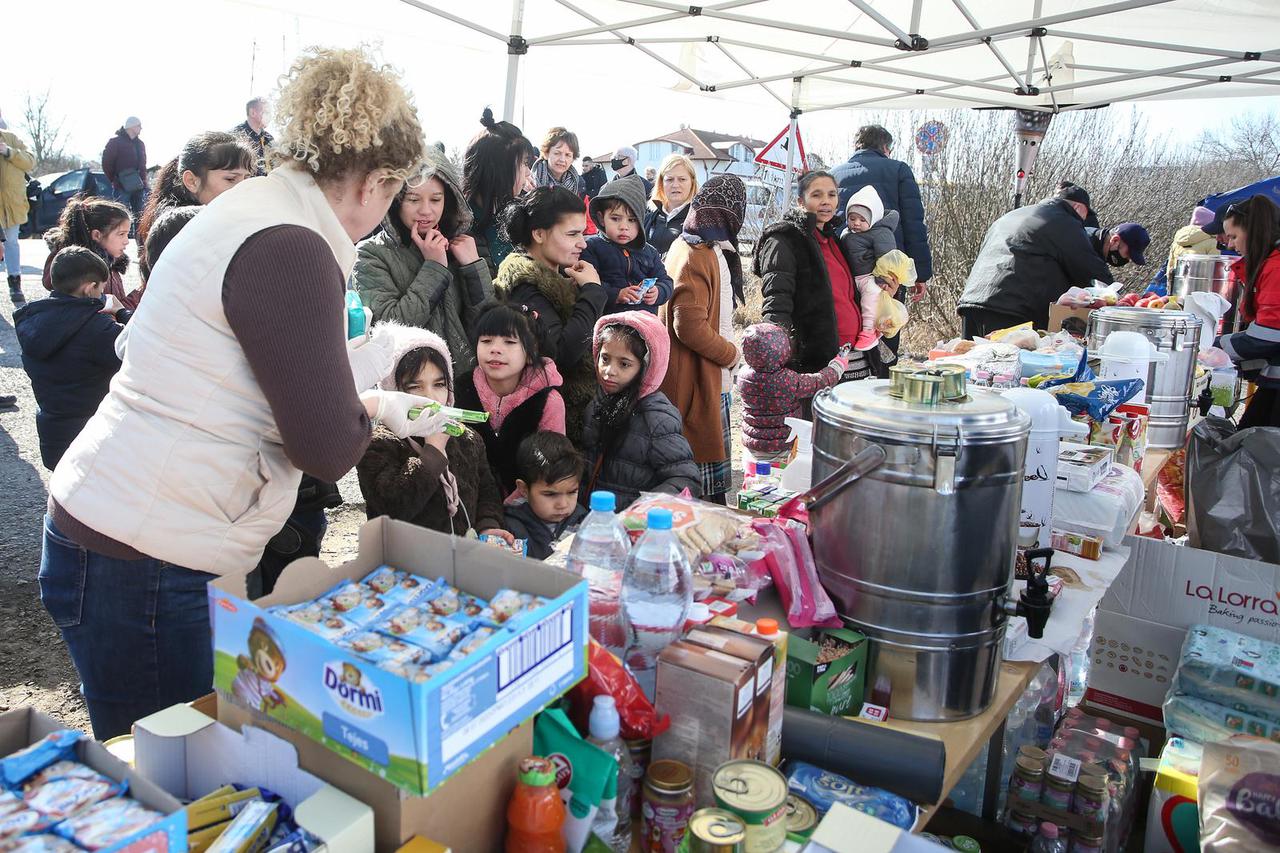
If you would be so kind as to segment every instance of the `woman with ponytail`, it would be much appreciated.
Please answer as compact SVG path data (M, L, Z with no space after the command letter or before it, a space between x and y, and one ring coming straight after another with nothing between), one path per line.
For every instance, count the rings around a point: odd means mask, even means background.
M217 131L199 133L187 141L179 156L166 163L157 174L137 229L138 246L143 247L153 224L161 213L170 208L194 205L205 206L219 195L254 174L257 170L255 153L245 138L237 134ZM145 277L148 269L145 252L140 248L140 262Z
M52 261L60 250L69 246L80 246L92 251L104 260L111 272L103 294L114 296L122 306L132 311L136 309L142 293L141 288L125 293L123 278L131 259L125 254L132 218L128 209L121 203L98 197L76 196L68 202L61 215L57 226L44 236L49 252L44 267L42 280L46 290L52 291L50 272Z
M518 249L505 258L495 280L495 291L508 302L527 307L535 316L542 354L553 360L564 381L563 391L567 412L566 433L577 446L581 444L585 407L595 394L596 381L591 342L595 323L602 315L609 297L594 266L579 258L586 245L583 231L586 219L583 201L564 187L541 187L509 204L502 217L502 235Z
M1257 195L1244 202L1229 205L1223 218L1224 230L1229 245L1243 256L1231 266L1235 280L1243 284L1239 308L1244 327L1242 331L1220 337L1217 343L1241 369L1242 375L1257 386L1239 423L1241 429L1259 426L1280 427L1280 211L1267 196Z
M463 191L474 218L472 233L480 256L487 261L492 276L513 248L499 230L499 217L510 201L532 189L531 171L537 152L532 144L515 125L505 121L495 121L491 108L485 108L481 120L484 130L471 141L464 156Z

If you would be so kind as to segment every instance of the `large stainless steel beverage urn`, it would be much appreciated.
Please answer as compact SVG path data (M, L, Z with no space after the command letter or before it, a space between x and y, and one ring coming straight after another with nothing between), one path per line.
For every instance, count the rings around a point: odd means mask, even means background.
M990 704L996 681L1007 617L1016 607L1009 601L1019 524L1022 482L1030 421L1018 408L995 393L978 390L930 404L892 395L889 381L850 382L820 393L814 400L814 486L807 496L818 573L844 620L871 638L871 671L888 675L892 683L892 716L925 721L961 719L979 714ZM1024 611L1037 637L1049 615L1047 591Z

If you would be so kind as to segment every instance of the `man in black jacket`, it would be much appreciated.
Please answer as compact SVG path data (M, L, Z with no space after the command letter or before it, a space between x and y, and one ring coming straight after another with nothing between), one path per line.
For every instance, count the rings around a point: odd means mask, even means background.
M1095 251L1084 229L1082 215L1075 204L1062 198L1051 198L1037 204L1013 210L997 219L988 230L958 303L964 337L971 339L999 329L1029 321L1038 329L1047 328L1049 306L1071 286L1088 286L1093 279L1111 284L1113 278L1107 265Z

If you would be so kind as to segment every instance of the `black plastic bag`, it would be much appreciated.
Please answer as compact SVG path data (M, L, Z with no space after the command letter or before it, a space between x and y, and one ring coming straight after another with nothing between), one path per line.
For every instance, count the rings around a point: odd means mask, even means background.
M1280 564L1280 428L1258 427L1237 431L1234 422L1210 416L1193 428L1188 446L1186 466L1187 520L1190 546L1201 549Z

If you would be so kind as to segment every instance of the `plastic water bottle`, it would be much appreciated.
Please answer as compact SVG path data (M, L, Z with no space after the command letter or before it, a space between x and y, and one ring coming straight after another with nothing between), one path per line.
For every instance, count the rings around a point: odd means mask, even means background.
M596 695L589 718L589 741L613 757L618 765L616 802L613 809L606 809L603 802L592 826L592 832L607 844L616 853L628 853L632 840L631 821L634 769L629 749L620 737L620 721L614 697L607 695Z
M1062 837L1058 827L1052 822L1042 822L1038 832L1028 848L1028 853L1067 853L1068 848L1066 839Z
M566 568L587 579L589 587L589 633L595 640L621 659L626 643L626 631L622 617L620 601L623 572L631 548L629 535L615 511L616 499L612 492L598 491L591 494L589 513L576 534L566 560Z
M625 662L647 697L653 702L656 683L657 657L664 648L679 637L692 601L691 568L684 550L672 529L672 513L669 509L656 508L649 511L647 519L648 528L636 544L627 561L623 580L621 597L628 638Z

